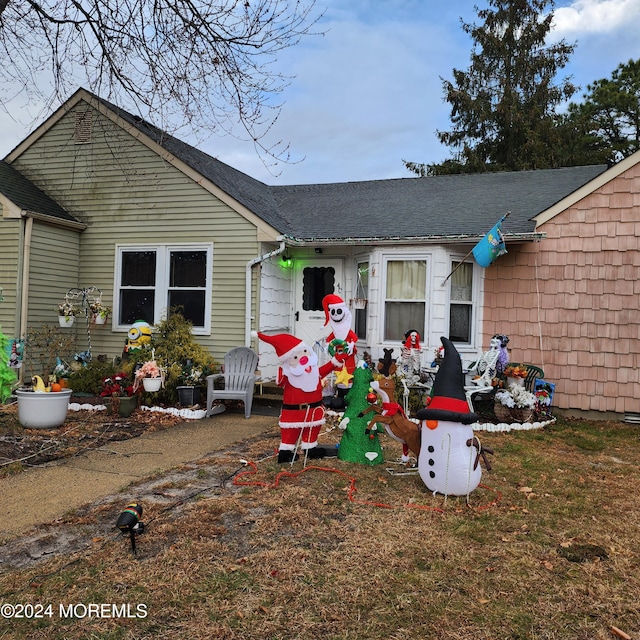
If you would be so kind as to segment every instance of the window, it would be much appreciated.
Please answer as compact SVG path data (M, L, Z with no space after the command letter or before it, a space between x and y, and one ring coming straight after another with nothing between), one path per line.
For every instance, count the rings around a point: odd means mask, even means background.
M180 306L185 317L193 323L195 334L208 334L210 330L211 286L212 245L156 245L152 246L117 246L116 281L114 303L114 312L119 326L126 329L136 320L143 320L151 324L158 324L170 308Z
M450 280L450 304L449 337L452 342L472 344L473 310L473 263L458 262L452 261L452 274Z
M427 261L416 259L387 259L386 266L385 303L384 318L384 341L404 341L404 334L411 329L417 329L422 336L425 331Z

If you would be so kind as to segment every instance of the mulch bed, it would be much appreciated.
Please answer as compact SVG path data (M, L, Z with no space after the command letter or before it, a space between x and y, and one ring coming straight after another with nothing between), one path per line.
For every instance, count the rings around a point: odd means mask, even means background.
M186 419L170 414L137 410L127 418L110 414L108 410L91 410L69 411L65 422L61 427L54 429L25 429L19 424L17 412L17 403L0 405L0 477L54 460L76 455L84 451L102 446L110 442L124 440L140 436L142 433L167 429L183 423ZM99 405L105 403L101 397L72 397L70 401L85 404Z

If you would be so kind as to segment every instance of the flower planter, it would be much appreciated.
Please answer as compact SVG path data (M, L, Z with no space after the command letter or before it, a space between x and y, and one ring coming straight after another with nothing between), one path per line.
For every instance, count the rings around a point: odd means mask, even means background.
M150 392L156 392L160 390L162 383L162 378L143 378L143 384L145 391Z
M59 321L59 325L62 327L72 327L74 323L74 318L73 316L69 317L62 316L58 316Z
M26 428L37 429L50 429L59 427L65 422L72 389L66 389L58 392L37 392L21 390L14 391L18 401L18 418L21 425Z
M357 298L353 299L353 305L354 309L359 309L361 310L366 308L367 303L367 299L361 298Z
M178 395L178 401L181 406L186 407L192 406L198 404L200 401L200 387L194 386L177 386L176 388Z
M519 408L515 407L511 408L496 402L494 405L494 413L499 420L504 423L518 423L522 424L531 421L533 417L533 409L529 408Z
M102 325L106 324L107 316L100 314L94 314L92 318L92 322L97 325Z
M137 409L138 398L135 394L134 396L117 396L110 398L110 414L117 414L121 417L128 417Z

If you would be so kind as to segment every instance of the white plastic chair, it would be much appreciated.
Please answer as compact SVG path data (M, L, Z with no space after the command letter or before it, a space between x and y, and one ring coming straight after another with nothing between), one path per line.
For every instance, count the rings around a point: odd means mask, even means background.
M248 347L236 347L226 354L224 360L224 373L214 374L207 377L207 392L206 417L210 417L216 411L212 411L213 402L217 400L243 400L245 409L245 418L250 418L255 385L257 378L255 374L258 363L258 355ZM224 379L224 389L215 389L215 382L220 379Z

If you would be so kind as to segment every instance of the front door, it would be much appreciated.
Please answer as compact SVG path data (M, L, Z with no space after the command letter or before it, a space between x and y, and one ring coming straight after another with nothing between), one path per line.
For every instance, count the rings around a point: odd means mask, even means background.
M338 258L321 258L317 259L295 260L294 315L294 335L318 352L324 348L323 338L329 335L331 330L329 326L325 326L325 316L322 304L324 296L334 293L344 299L343 260Z

